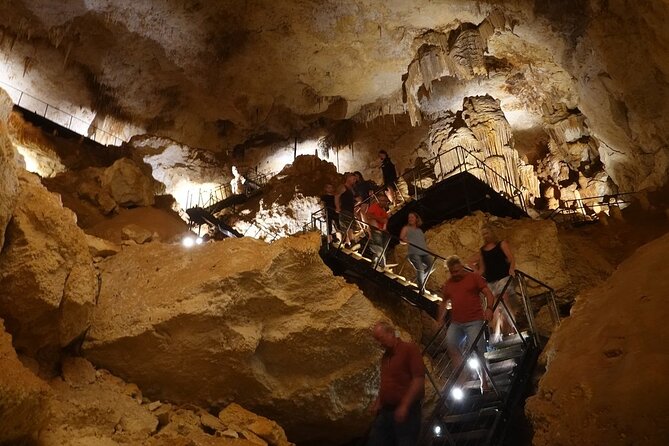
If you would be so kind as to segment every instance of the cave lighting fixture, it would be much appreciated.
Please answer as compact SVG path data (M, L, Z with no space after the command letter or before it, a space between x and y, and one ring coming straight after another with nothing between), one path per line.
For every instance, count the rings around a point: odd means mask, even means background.
M451 396L456 400L461 400L464 398L464 394L463 390L459 387L453 387L451 390Z
M434 435L437 437L441 436L442 430L441 426L437 424L438 425L434 425L433 430Z
M182 245L187 248L190 248L196 245L202 245L204 241L202 237L195 237L191 235L186 235L182 240Z
M471 370L478 370L480 366L480 362L478 358L474 355L468 359L467 364Z

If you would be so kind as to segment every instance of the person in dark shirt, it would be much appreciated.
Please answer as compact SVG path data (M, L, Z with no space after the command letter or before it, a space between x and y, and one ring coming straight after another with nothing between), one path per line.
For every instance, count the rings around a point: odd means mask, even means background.
M405 342L398 338L394 327L385 322L377 322L372 331L373 337L385 351L381 359L380 375L380 387L378 395L371 408L375 417L366 446L386 446L390 445L405 446L412 446L417 444L421 422L421 401L424 395L425 368L420 349L415 343Z
M357 204L356 205L356 214L357 218L367 224L366 214L370 203L370 198L374 191L373 185L369 180L365 180L361 172L355 170L354 174L357 180L354 189L354 193Z
M511 282L507 287L503 298L513 318L517 315L518 309L517 298L513 278L515 278L515 259L510 244L505 240L500 240L492 226L488 224L482 226L481 233L484 243L480 250L480 255L478 263L478 272L486 279L489 287L495 296L499 295L511 276ZM491 341L496 342L501 340L503 334L510 334L513 329L513 325L510 320L510 316L500 304L495 312L492 324L493 332Z
M328 243L332 242L332 235L335 234L339 238L341 238L338 232L338 222L339 216L336 210L336 205L335 201L334 188L333 184L326 184L325 187L324 194L320 197L322 204L326 210L326 219Z
M395 205L395 200L397 188L396 182L398 178L395 166L390 159L388 153L384 150L379 150L379 158L381 161L380 167L382 172L383 182L383 186L389 199L393 206Z
M354 234L354 230L357 226L354 220L355 202L354 188L356 181L356 177L351 173L347 173L345 176L345 181L339 192L335 197L335 204L336 210L339 215L339 225L341 231L345 231L345 235L344 235L347 248L352 248L351 245L355 239Z

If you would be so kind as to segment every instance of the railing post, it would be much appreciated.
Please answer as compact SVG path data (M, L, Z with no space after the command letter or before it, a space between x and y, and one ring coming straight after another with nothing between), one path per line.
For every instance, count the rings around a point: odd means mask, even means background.
M531 304L524 276L522 274L518 275L519 280L518 281L526 312L526 316L528 320L529 327L532 334L532 337L535 347L539 346L538 338L538 334L536 328L534 317L531 306Z

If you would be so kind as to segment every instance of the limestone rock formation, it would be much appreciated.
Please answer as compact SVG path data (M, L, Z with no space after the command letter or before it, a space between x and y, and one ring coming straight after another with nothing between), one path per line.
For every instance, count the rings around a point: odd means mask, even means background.
M108 241L92 235L86 234L86 239L91 256L95 258L98 257L104 258L115 254L119 252L121 248L113 243Z
M486 182L501 194L511 197L520 190L524 202L528 204L533 203L535 197L539 196L539 181L531 165L520 159L518 152L514 148L512 130L500 106L500 102L489 95L464 98L463 111L453 114L449 113L432 125L429 140L431 150L434 156L446 152L435 166L435 173L438 177L460 172L463 165L471 173ZM457 146L464 148L468 152L448 151Z
M134 162L124 158L117 161L105 170L101 177L101 183L115 201L121 206L127 207L136 206L149 206L154 204L154 186L152 180L144 174Z
M8 331L14 335L14 344L21 353L36 354L41 348L65 346L83 333L89 325L89 313L94 305L97 292L97 276L84 234L77 226L74 214L63 207L58 196L47 191L33 174L22 173L20 177L20 190L13 216L7 230L7 238L0 260L0 315L4 318Z
M669 249L669 234L664 236L638 249L636 253L622 263L605 283L579 296L569 318L565 319L546 347L547 371L540 381L537 394L526 402L526 412L532 421L535 433L534 446L590 445L665 444L669 441L666 406L669 392L662 383L669 370L669 356L662 342L665 327L666 290L669 284L666 254Z
M152 240L153 234L152 232L138 225L134 224L131 224L124 227L121 232L123 240L130 240L138 244L142 244Z
M127 383L104 370L96 370L91 363L80 357L66 357L62 364L62 375L42 385L49 391L49 398L43 402L43 411L48 417L39 432L40 443L46 446L123 445L136 446L170 446L174 445L207 446L251 446L260 444L274 446L290 446L283 429L274 422L256 415L234 404L221 411L227 415L222 420L196 406L181 407L146 399L136 385ZM245 435L261 441L244 441Z
M230 165L226 165L221 159L211 152L190 147L167 138L163 138L152 136L139 136L132 139L128 145L133 154L133 158L139 160L151 166L153 178L163 184L165 188L165 192L172 195L180 206L185 209L189 200L189 194L193 195L219 184L226 184L231 178Z
M102 286L92 324L83 347L86 356L97 365L138 384L148 396L180 403L189 402L207 407L220 406L233 401L279 422L296 442L310 440L336 444L360 434L366 426L365 408L374 390L378 351L367 329L383 316L356 288L333 276L317 255L321 238L316 233L278 240L270 245L248 238L204 244L189 250L179 245L153 244L127 247L120 253L101 262ZM137 275L140 270L152 270L151 275Z
M5 230L11 217L15 201L18 194L18 180L17 175L16 152L7 134L7 121L12 105L11 99L4 90L0 89L0 248L4 244Z
M565 266L555 223L550 220L535 220L525 219L519 220L500 218L478 212L459 220L446 222L426 232L427 245L430 250L444 257L455 254L467 261L477 254L482 244L480 229L482 224L489 222L493 224L501 238L508 241L512 247L516 260L517 268L556 289L559 293L566 294L571 292L569 275ZM430 288L438 289L448 276L443 264L439 266L432 276ZM400 247L400 254L405 247Z
M12 346L11 336L5 332L3 321L0 319L0 380L0 444L17 444L35 439L35 435L39 430L46 417L46 413L44 409L45 403L50 396L49 387L20 362Z
M313 155L300 155L280 172L269 180L258 201L251 201L245 206L248 210L240 212L241 216L239 220L235 222L236 229L241 233L268 240L284 237L302 231L311 220L311 215L322 208L320 197L324 192L325 185L330 184L337 188L343 181L342 175L338 174L334 165Z

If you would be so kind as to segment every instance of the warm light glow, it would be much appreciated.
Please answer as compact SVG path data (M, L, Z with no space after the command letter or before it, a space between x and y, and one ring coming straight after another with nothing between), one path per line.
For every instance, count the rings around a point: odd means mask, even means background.
M454 387L451 391L451 396L456 400L462 400L464 397L464 393L462 389L458 387Z
M65 172L65 168L60 161L55 153L50 157L41 154L22 145L16 145L16 149L23 159L25 163L27 171L37 174L43 178L50 178L61 172Z
M206 183L201 183L184 180L180 180L173 188L167 188L166 192L172 195L180 208L184 210L196 206L199 201L206 201L215 189L216 190L220 185L220 184L208 182ZM220 202L225 197L218 197Z
M182 239L182 243L184 247L189 248L193 247L195 243L195 238L194 238L190 236L187 236Z
M204 242L203 241L202 237L197 237L195 240L195 244L200 245Z

